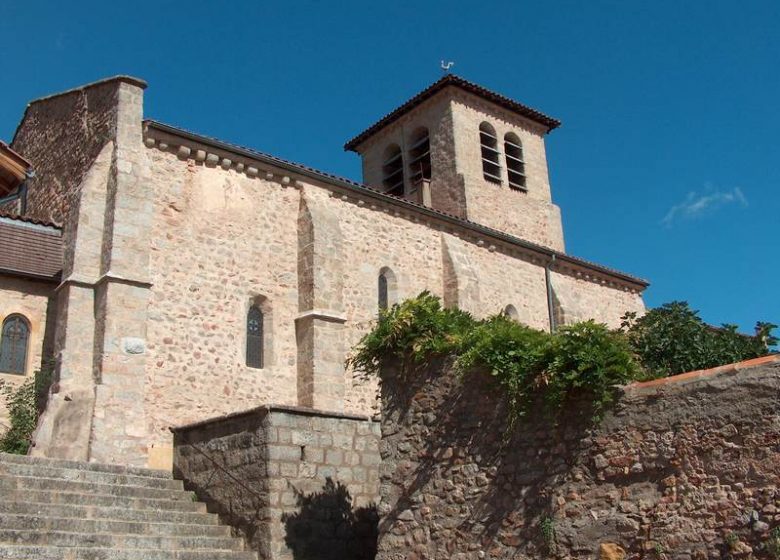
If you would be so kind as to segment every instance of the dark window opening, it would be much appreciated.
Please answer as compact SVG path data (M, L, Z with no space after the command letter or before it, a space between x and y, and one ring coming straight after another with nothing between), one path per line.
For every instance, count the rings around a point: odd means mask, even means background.
M404 196L404 186L403 161L401 149L397 145L393 144L387 148L382 168L383 174L383 185L387 194L401 197Z
M417 131L413 136L412 143L409 149L409 167L412 183L416 184L423 180L431 180L431 166L430 143L428 130L424 128Z
M522 145L520 139L514 133L510 133L505 136L505 142L504 142L508 176L508 182L510 187L517 190L526 190L526 179Z
M19 315L11 315L5 319L2 325L2 330L0 344L0 372L7 373L20 374L24 375L26 371L28 348L30 332L29 324L23 316Z
M388 307L388 283L386 275L383 273L381 273L378 278L378 307L380 311L385 311Z
M246 366L254 368L263 368L263 312L255 305L250 307L247 315L246 336Z
M497 183L502 183L501 175L500 154L498 147L498 139L495 131L490 124L484 122L479 126L480 134L481 155L482 161L483 175L486 180Z

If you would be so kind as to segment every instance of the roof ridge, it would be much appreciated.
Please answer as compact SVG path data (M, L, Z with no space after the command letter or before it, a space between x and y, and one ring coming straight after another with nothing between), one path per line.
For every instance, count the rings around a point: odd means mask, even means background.
M345 151L356 151L357 146L383 128L387 126L431 97L448 86L454 86L479 96L547 127L548 132L560 126L561 121L519 102L452 73L448 73L381 118L362 132L344 144Z

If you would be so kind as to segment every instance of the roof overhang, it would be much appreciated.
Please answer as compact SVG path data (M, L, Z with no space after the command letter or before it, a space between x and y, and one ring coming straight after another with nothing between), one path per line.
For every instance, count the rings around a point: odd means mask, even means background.
M410 111L448 87L455 87L480 97L501 107L544 126L548 132L561 125L560 121L543 113L509 98L478 85L453 74L448 74L443 77L371 126L345 144L344 149L348 151L355 151L366 140Z
M19 154L13 150L5 143L0 140L0 197L8 195L18 188L25 180L31 168L31 164Z

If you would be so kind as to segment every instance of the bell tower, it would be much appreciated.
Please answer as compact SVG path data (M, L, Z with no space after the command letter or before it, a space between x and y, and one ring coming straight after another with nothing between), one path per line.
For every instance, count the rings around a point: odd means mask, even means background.
M559 121L521 104L449 73L347 143L344 147L361 155L364 183L388 194L406 199L553 249L564 251L564 245L560 209L552 203L544 141L545 135L560 125Z

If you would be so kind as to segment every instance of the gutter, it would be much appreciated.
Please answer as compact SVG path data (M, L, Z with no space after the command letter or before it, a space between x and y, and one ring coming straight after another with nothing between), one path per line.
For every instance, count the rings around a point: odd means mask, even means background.
M152 120L145 120L143 124L150 128L198 143L243 156L268 165L274 166L307 178L323 182L352 191L357 191L371 199L404 207L415 212L462 228L466 228L505 243L522 248L555 261L595 271L606 276L631 284L640 292L648 286L649 282L566 254L454 216L434 210L413 202L384 194L365 185L311 168L213 138L200 135Z
M551 279L551 271L556 259L556 255L553 253L549 262L545 267L545 277L549 320L550 332L554 334L557 329L557 326L555 320L553 294Z

